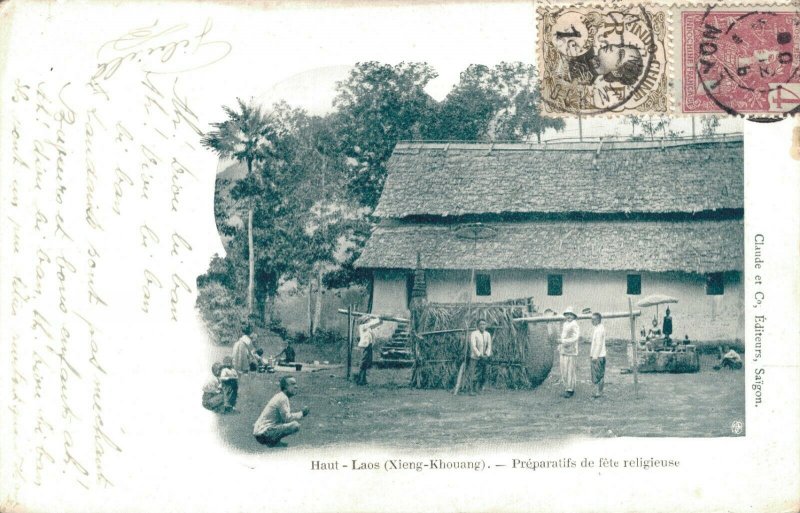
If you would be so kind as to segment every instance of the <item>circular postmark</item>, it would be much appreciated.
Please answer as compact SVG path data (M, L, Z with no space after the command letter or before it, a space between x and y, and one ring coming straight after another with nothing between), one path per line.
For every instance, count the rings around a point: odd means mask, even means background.
M702 16L702 31L696 41L697 62L696 69L699 83L708 99L722 111L731 115L749 115L749 120L762 122L777 121L783 116L800 113L800 17L797 12L783 11L764 11L732 12L710 8Z
M738 435L742 433L744 428L744 426L743 422L739 420L736 420L732 422L731 427L731 432L734 434Z
M611 8L568 8L544 13L541 57L543 101L549 111L578 114L595 114L641 108L666 111L667 102L666 89L664 36L665 32L664 13L659 12L655 17L644 5ZM663 88L662 98L654 99L657 94Z

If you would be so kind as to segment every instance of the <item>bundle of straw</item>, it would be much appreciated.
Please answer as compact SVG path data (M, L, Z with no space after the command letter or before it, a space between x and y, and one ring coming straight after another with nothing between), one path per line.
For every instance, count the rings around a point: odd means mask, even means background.
M553 362L552 342L548 339L546 327L541 326L529 327L528 323L514 323L512 319L528 315L528 301L521 300L517 303L489 304L444 304L430 303L421 313L418 333L414 333L415 361L411 385L420 388L439 388L452 389L455 385L459 370L466 354L467 332L475 329L479 319L487 320L493 341L493 355L487 368L486 383L490 386L514 389L535 387L543 381L549 373ZM427 335L423 334L438 331L446 332ZM463 379L474 379L471 375ZM459 329L463 331L446 331Z

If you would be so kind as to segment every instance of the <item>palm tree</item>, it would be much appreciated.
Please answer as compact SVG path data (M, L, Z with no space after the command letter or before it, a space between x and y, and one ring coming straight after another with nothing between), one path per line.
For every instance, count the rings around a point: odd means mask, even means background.
M271 140L272 130L269 120L260 107L252 103L246 103L237 97L238 109L226 106L222 106L228 118L220 123L212 123L213 130L207 133L202 139L202 144L215 152L220 158L234 159L247 165L247 180L254 180L258 189L263 185L263 178L260 172L254 173L254 165L262 161L274 148ZM249 270L247 300L248 316L253 314L255 283L254 285L255 265L253 235L253 215L255 194L251 192L248 198L248 248Z

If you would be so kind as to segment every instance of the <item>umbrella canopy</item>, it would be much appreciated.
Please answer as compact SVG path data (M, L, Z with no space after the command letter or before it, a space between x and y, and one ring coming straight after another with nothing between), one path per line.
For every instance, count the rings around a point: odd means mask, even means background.
M636 303L638 307L645 307L656 306L661 304L674 303L678 303L678 299L666 295L660 294L656 294L645 297Z

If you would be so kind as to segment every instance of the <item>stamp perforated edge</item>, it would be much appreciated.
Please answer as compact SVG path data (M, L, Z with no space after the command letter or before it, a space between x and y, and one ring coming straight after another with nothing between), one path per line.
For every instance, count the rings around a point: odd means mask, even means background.
M761 10L778 10L790 8L800 13L800 3L796 0L778 0L770 2L755 0L727 0L713 4L709 2L686 0L677 1L663 0L652 0L645 2L630 0L617 0L607 3L595 2L577 2L573 0L545 0L536 2L536 18L537 30L535 46L535 61L540 73L544 59L543 52L542 26L545 9L554 7L563 8L606 8L610 5L651 5L667 9L667 31L665 41L668 90L668 112L607 112L585 115L594 118L618 118L633 114L640 115L667 115L674 118L685 118L711 116L735 117L727 112L713 113L685 113L681 112L680 96L682 77L680 64L682 45L676 43L676 39L683 37L679 19L684 10L706 8L713 5L724 6L724 8L739 9L755 8ZM543 109L542 116L557 118L568 118L577 117L577 113L567 113L549 112ZM759 118L773 118L777 120L790 116L789 114L774 113L755 116ZM753 117L753 114L738 114L736 117L745 119Z
M773 112L753 113L707 112L683 112L682 100L683 72L682 64L683 56L683 26L681 22L682 14L687 11L705 10L715 6L709 3L701 4L690 2L681 2L679 6L671 9L673 33L673 46L670 56L673 74L670 82L672 87L670 93L672 104L673 117L701 117L705 116L732 117L747 119L758 119L763 121L780 120L789 117L800 116L800 112L794 114ZM754 10L767 12L772 11L779 11L794 10L800 21L800 2L726 2L717 3L718 8L734 10L745 13Z

